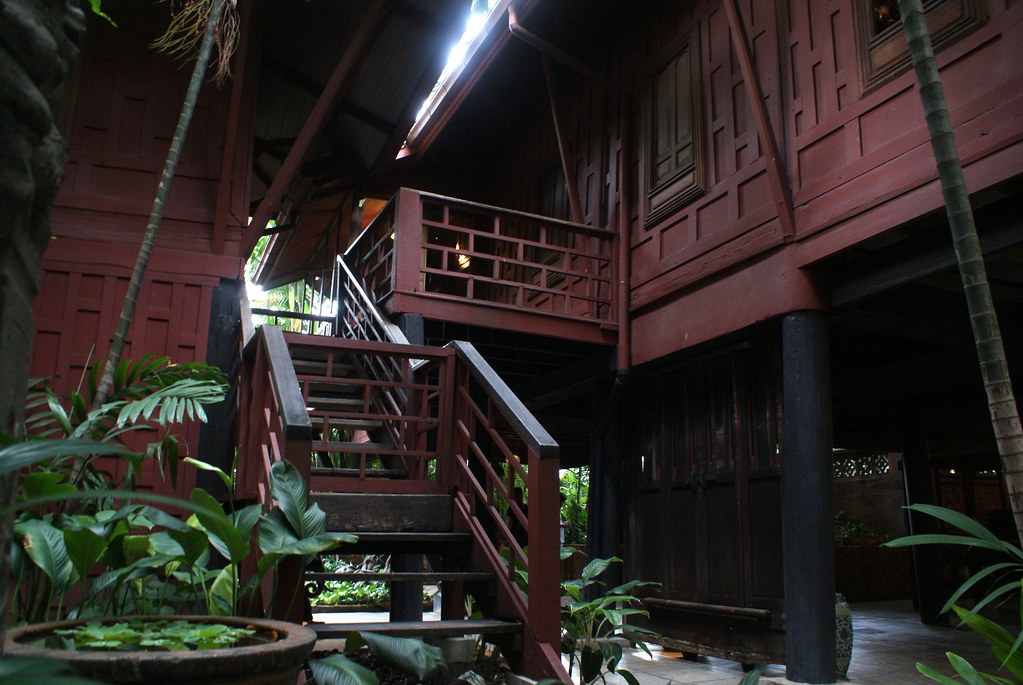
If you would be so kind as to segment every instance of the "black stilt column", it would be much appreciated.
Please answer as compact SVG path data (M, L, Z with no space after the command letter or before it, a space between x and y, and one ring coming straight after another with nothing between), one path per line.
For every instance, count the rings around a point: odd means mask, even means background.
M834 568L832 482L833 471L830 370L827 326L823 312L814 310L791 313L783 317L782 336L784 414L783 437L783 534L785 609L786 615L786 676L790 681L823 684L836 682Z
M943 583L943 563L940 545L919 545L910 548L913 571L913 587L915 603L920 615L921 622L928 625L949 625L948 618L941 610L948 594ZM906 500L907 504L935 504L935 489L926 431L921 421L909 424L904 434L903 453L903 474ZM941 533L937 520L930 516L916 512L907 512L907 521L910 535Z

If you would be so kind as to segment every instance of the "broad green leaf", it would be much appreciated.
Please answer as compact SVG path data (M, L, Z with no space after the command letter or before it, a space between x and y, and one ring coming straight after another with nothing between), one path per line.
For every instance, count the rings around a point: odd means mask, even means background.
M280 461L274 463L271 468L270 478L271 484L271 495L277 502L280 509L298 537L304 537L304 518L306 507L307 491L306 486L297 468L289 462Z
M76 492L76 488L67 482L63 474L54 472L38 471L31 471L24 476L21 486L21 493L24 500L43 496Z
M739 685L756 685L759 681L762 670L759 668L754 668L745 674L739 682Z
M199 469L217 474L225 486L228 492L234 492L234 486L232 478L220 468L203 461L189 457L185 457L183 461Z
M313 659L309 663L315 682L319 685L379 685L379 680L374 672L340 654L335 654L321 659Z
M73 578L74 568L69 557L62 532L47 522L37 519L32 519L15 524L15 534L23 536L22 545L26 553L51 581L54 593L62 593L67 589Z
M0 448L0 475L11 473L46 459L74 456L87 456L95 454L122 456L133 454L133 451L123 446L95 440L76 440L53 439L49 440L35 440L11 444Z
M923 664L918 662L916 665L917 670L922 674L928 678L944 685L962 685L959 681L939 673Z
M947 652L947 658L955 670L963 679L967 685L985 685L984 680L974 667L967 661L961 657L951 652Z
M584 682L590 683L599 677L604 664L602 652L588 645L582 647L579 654L580 670L581 675Z
M70 561L79 578L86 578L90 569L97 563L107 546L107 540L88 528L79 528L77 529L66 529L62 531L66 550Z
M188 565L195 565L203 554L209 549L209 541L206 534L203 531L190 528L188 531L169 530L168 534L181 547L184 560Z
M196 510L196 517L206 531L210 533L210 541L213 546L232 563L236 564L243 560L250 552L247 540L243 539L239 531L224 513L220 504L204 490L197 488L192 491L190 499Z
M372 633L362 633L361 636L372 654L395 668L414 675L425 682L438 675L447 673L448 667L439 647L428 645L417 639L397 637Z
M632 672L626 669L618 669L615 673L620 676L624 678L629 685L640 685L639 681ZM742 682L739 683L742 685Z
M611 557L609 558L596 558L589 562L584 568L581 574L581 579L587 583L605 571L613 563L623 561L618 557Z
M236 567L230 563L217 574L216 578L210 588L210 601L207 609L211 615L232 615L234 612L235 600L237 596L238 582Z
M1002 541L992 542L979 538L966 536L943 534L921 534L898 538L885 543L884 546L894 548L925 544L936 544L959 545L988 549L1004 553L1006 545Z

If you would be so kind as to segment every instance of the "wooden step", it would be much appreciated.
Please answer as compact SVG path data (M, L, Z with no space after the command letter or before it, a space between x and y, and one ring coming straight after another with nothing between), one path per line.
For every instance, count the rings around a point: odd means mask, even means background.
M331 417L329 421L330 428L340 430L359 430L370 431L377 430L383 427L384 422L378 419L358 418L343 418ZM314 430L322 430L326 421L324 416L311 413L309 418ZM312 409L326 409L321 405L315 405ZM361 400L359 403L361 409Z
M355 532L376 543L386 542L387 536L411 536L409 540L425 540L429 542L432 536L449 534L452 529L452 500L450 495L412 494L320 493L313 492L310 497L327 515L327 530L338 532ZM467 533L459 540L471 541L471 535ZM447 543L450 539L438 537L436 541ZM400 543L402 538L395 538Z
M455 620L361 623L334 623L330 624L312 623L307 626L316 632L318 639L314 652L333 651L326 642L345 638L352 631L367 632L406 637L444 637L474 634L492 635L517 633L521 631L521 624L517 622L485 619Z
M311 475L316 476L354 478L359 478L362 474L358 468L311 467ZM406 469L399 469L367 468L365 471L365 478L408 478L408 473ZM314 450L317 448L314 443Z
M430 584L434 583L455 581L466 582L486 582L493 579L493 573L487 572L459 572L455 571L439 572L388 572L354 571L350 572L327 573L323 572L306 572L303 577L307 581L323 581L338 580L354 582L360 581L367 582L395 582L410 581Z
M314 441L311 448L315 451L322 451L346 453L364 453L398 456L401 454L401 450L396 449L392 443L370 442L336 441Z
M359 413L363 413L364 403L361 398L352 398L350 393L346 396L311 396L308 400L308 404L321 403L314 405L322 411L328 411L327 405L331 406L329 411Z
M293 357L292 361L297 375L306 375L325 376L327 369L326 361L322 360L302 359ZM350 377L354 369L353 365L346 363L340 363L335 361L331 369L331 378L339 378Z
M346 554L388 554L392 553L411 554L435 554L468 553L473 537L468 533L427 533L357 532L358 542L343 544L342 551ZM328 525L328 530L339 532L350 532L343 529L333 529Z

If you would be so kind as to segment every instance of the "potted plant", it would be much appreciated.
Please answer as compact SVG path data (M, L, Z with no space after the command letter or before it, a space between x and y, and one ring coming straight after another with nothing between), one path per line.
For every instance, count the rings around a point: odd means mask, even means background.
M630 593L636 588L659 584L647 581L632 580L608 590L590 599L585 598L588 588L595 588L605 585L597 579L613 563L621 563L621 558L613 557L607 559L595 558L585 566L579 578L561 583L562 591L568 601L562 603L562 653L568 656L570 677L577 665L579 670L579 685L589 685L599 679L604 682L607 673L619 674L630 685L638 685L638 681L631 672L619 666L623 653L621 640L650 654L646 644L636 638L643 635L656 637L656 633L642 627L626 624L627 616L650 616L646 610L630 606L640 601Z
M242 608L261 615L278 588L274 573L284 558L310 557L353 537L325 533L325 515L315 504L307 507L306 486L294 465L276 462L269 473L272 498L278 503L266 512L260 504L229 511L201 488L194 489L188 502L130 491L131 477L114 482L97 466L96 455L112 454L128 459L133 471L142 457L116 442L136 426L154 422L159 430L187 415L202 419L201 404L218 398L200 390L195 378L153 382L150 371L168 366L162 363L140 370L128 362L112 401L90 410L86 396L72 394L69 411L46 389L29 404L51 418L30 414L29 425L49 427L43 433L64 435L63 439L12 443L0 449L1 472L12 473L29 464L34 465L22 479L16 533L20 544L13 546L14 608L22 620L37 620L76 604L69 613L80 620L68 625L23 626L8 632L4 645L7 656L47 656L75 665L81 673L111 682L185 682L201 671L204 679L221 666L229 672L221 682L290 682L315 643L315 633L300 626L273 621L263 624L252 618L234 619ZM66 641L52 647L36 644L42 634L68 629L106 633L122 618L180 613L208 615L187 619L209 633L237 627L254 630L266 644L226 648L219 644L201 654L139 650L103 654L73 650L74 634L59 636ZM163 453L162 473L172 460L165 430L146 452L152 459ZM114 504L126 499L173 505L191 514L183 520L151 504ZM154 618L134 619L128 631L151 633ZM186 458L193 465L216 472L231 490L232 478L216 467ZM256 539L261 555L256 560L248 543ZM165 638L186 643L172 632ZM155 649L168 650L164 640Z

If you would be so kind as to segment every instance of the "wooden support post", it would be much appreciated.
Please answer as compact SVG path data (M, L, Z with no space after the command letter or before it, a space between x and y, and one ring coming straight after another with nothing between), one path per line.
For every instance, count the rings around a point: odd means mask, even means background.
M783 317L782 328L784 438L782 476L784 497L783 510L784 603L786 615L786 677L795 682L834 683L836 679L836 640L832 484L833 465L831 420L830 372L827 326L823 311L792 312Z
M588 525L590 529L588 551L590 559L621 556L622 552L620 541L621 521L621 493L623 477L622 433L620 415L625 388L622 379L617 379L611 384L602 384L604 392L598 393L594 406L594 417L598 424L594 426ZM601 579L612 587L622 581L622 565L612 565Z
M921 545L910 548L913 576L913 588L915 604L923 624L948 626L948 617L940 613L946 597L943 582L943 561L940 547L936 545ZM918 423L909 427L903 436L903 479L907 504L935 504L935 495L933 473L929 458L929 451L925 427ZM913 535L938 533L940 526L935 518L915 512L907 512L908 532Z
M389 620L393 622L404 621L423 621L423 601L422 596L424 584L420 581L403 581L391 583ZM414 554L391 554L391 570L395 572L423 572L423 556Z

